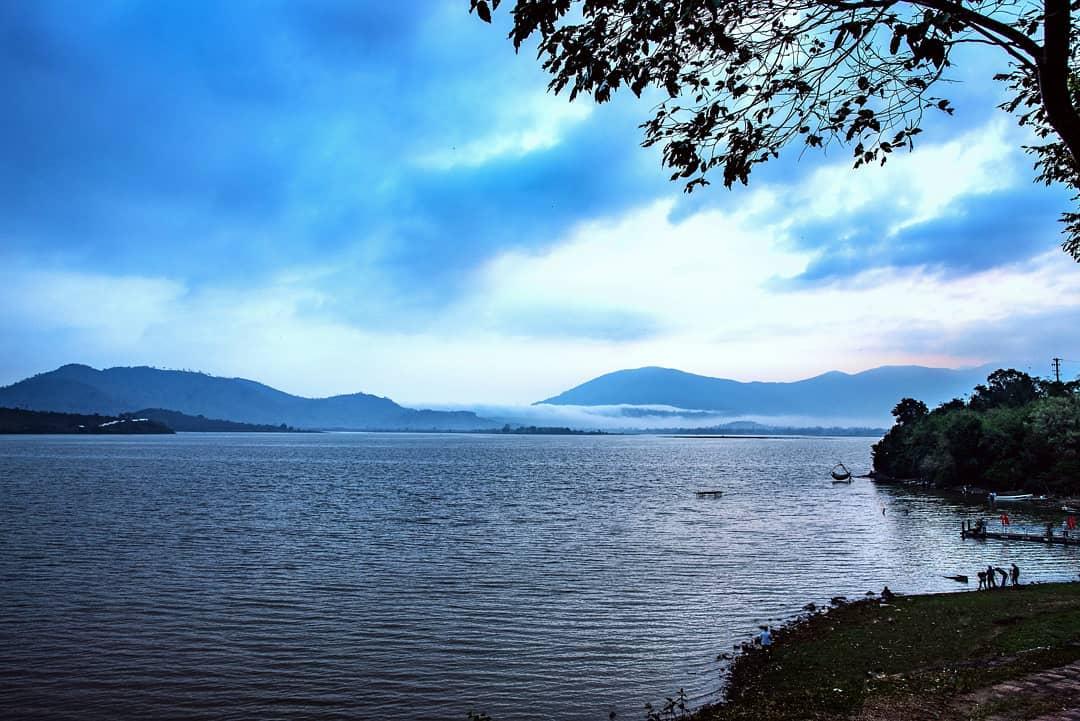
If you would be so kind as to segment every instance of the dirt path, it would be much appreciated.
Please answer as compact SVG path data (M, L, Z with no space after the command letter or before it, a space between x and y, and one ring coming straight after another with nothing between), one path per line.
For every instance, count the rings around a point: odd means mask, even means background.
M959 718L979 719L983 721L1080 721L1080 661L1068 665L1032 674L971 692L957 699L953 707Z

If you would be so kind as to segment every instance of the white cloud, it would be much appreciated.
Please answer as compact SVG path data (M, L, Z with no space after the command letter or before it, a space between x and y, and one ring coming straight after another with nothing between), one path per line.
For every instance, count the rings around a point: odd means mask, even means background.
M448 137L442 140L450 146L423 152L415 161L418 166L444 171L457 167L479 166L501 158L516 158L557 146L569 128L586 120L592 113L593 105L585 102L571 103L562 97L539 91L523 98L513 98L508 102L504 101L493 107L490 126L481 129L481 133L459 137L457 145Z
M988 193L1009 188L1021 181L1017 167L1017 147L1027 136L1006 122L1005 118L997 118L950 141L934 145L918 145L914 152L901 151L892 154L886 166L852 171L849 158L819 169L794 186L787 203L798 210L799 220L837 218L867 209L888 207L900 209L907 219L889 232L939 216L960 197Z
M449 307L433 312L423 333L366 329L333 312L337 304L326 282L334 268L294 269L257 288L191 288L170 279L55 272L10 268L0 274L0 299L7 314L0 322L3 341L38 348L36 372L73 360L102 365L152 364L249 377L307 396L366 390L407 403L527 403L556 394L591 377L618 368L659 365L736 379L791 380L833 369L854 371L891 362L959 366L998 360L1017 347L1016 337L994 339L994 328L1023 333L1022 318L1080 316L1080 268L1056 248L1033 259L965 276L949 277L925 268L877 269L822 287L778 288L777 280L797 276L815 259L812 252L795 250L787 231L789 214L819 214L838 217L902 196L916 218L950 211L946 199L996 188L1013 175L997 149L995 131L920 151L876 172L849 173L845 163L813 175L792 188L761 187L744 195L739 207L706 210L677 222L671 218L674 199L659 200L616 217L583 223L545 253L507 252L492 259L471 278L471 290ZM359 301L376 309L385 288L376 278L355 278ZM972 173L938 188L937 176L959 161L970 165ZM1064 338L1053 353L1080 356L1080 339ZM589 329L606 320L625 325L626 332L590 333ZM964 340L950 352L948 338ZM1052 352L1032 344L1031 353Z
M8 321L40 332L75 331L97 339L100 345L130 347L139 343L147 330L156 324L185 293L184 284L164 278L133 276L114 276L98 273L28 270L11 267L0 273L0 306L5 308Z

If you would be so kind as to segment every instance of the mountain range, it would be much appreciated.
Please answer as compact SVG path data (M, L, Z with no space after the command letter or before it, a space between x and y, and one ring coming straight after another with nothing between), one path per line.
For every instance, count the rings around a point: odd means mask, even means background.
M727 418L759 419L774 425L889 425L889 412L902 397L915 397L931 405L969 393L995 366L958 370L912 366L885 366L854 374L831 372L795 382L742 382L657 367L622 370L600 376L532 406L530 413L490 415L486 409L449 411L406 408L385 397L359 393L320 398L302 398L244 378L223 378L195 372L139 367L118 367L101 370L72 363L0 388L0 406L30 410L117 416L141 409L161 409L209 419L305 429L455 431L491 429L505 425L570 426L578 428L651 429L717 425Z
M85 365L69 364L0 389L0 406L33 410L75 413L117 415L145 408L167 409L187 414L247 423L278 425L283 424L300 428L367 430L473 430L497 425L468 411L417 410L403 407L387 398L361 393L321 398L305 398L289 394L257 382L240 378L224 378L188 371L164 370L147 367L120 367L98 370Z
M798 416L810 418L883 421L901 398L914 396L932 407L941 402L970 393L975 384L984 382L996 365L959 370L916 366L884 366L853 374L835 371L795 382L745 382L692 374L674 369L651 367L615 371L593 379L539 403L554 405L597 406L670 406L683 409L713 411L726 416Z

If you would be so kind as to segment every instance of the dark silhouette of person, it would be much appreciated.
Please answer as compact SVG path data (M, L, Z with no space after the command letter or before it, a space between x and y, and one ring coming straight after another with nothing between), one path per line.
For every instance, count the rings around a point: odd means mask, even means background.
M988 588L986 580L986 571L979 571L977 575L979 580L978 590L983 590L984 588Z
M1004 569L1000 567L995 567L996 572L1001 575L1000 587L1003 589L1007 586L1007 581L1009 576L1008 572Z
M895 598L895 594L886 586L882 590L881 597L882 601L887 602L891 602Z
M1020 571L1017 565L1014 562L1011 566L1010 571L1011 582L1014 587L1018 585L1019 581Z
M988 588L996 588L996 576L993 565L988 565L986 572L987 578Z

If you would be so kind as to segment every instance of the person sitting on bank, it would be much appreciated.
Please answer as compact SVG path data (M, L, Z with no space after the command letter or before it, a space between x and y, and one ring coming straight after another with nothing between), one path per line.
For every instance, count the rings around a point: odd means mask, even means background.
M767 647L771 646L773 641L770 629L767 627L762 630L762 631L759 637L759 642L762 647Z

